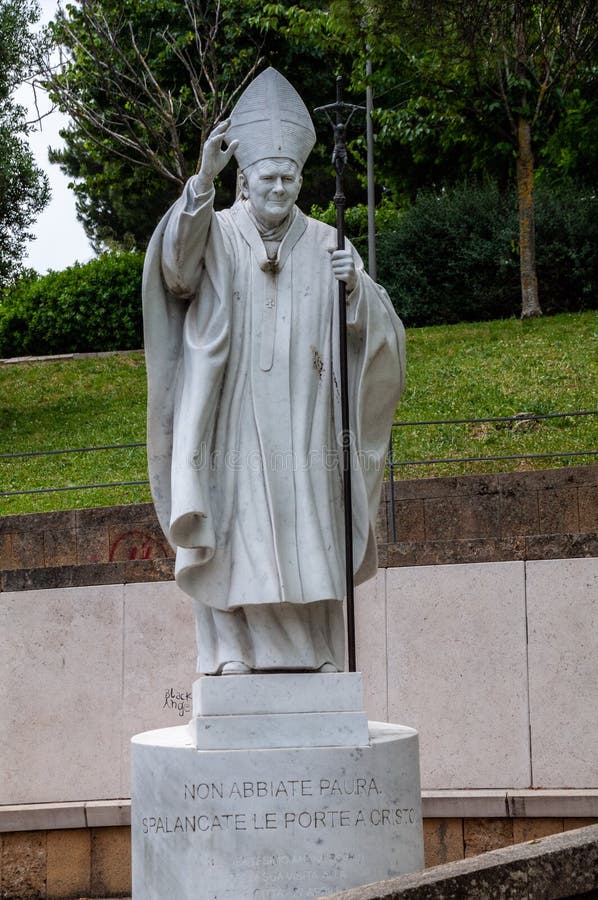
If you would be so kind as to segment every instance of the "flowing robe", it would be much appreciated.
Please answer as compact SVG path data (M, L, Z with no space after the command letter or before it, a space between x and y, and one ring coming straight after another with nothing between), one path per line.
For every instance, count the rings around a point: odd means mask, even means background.
M223 660L218 644L219 623L244 610L253 622L259 609L276 609L286 645L263 664L264 653L252 651L246 632L238 647L252 667L314 667L328 660L337 662L341 651L320 647L312 660L308 651L288 660L293 645L326 631L320 617L342 623L339 601L344 597L344 534L342 492L337 283L331 273L330 252L336 247L334 230L295 211L273 262L242 201L222 212L213 212L213 192L196 197L190 181L181 197L161 222L148 249L144 279L144 318L148 381L148 457L153 498L163 530L176 551L175 577L180 587L196 601L200 671L213 671ZM402 386L404 371L404 331L385 292L369 278L356 254L357 284L348 301L348 358L352 441L353 539L356 584L366 580L377 571L375 523L389 429ZM292 620L301 619L299 605L318 620L305 637L294 637ZM319 602L335 606L322 613Z

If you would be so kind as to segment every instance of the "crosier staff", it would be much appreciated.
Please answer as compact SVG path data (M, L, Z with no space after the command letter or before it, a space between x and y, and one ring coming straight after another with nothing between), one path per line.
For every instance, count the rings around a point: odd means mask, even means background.
M356 672L354 594L352 502L351 481L351 437L349 415L349 400L347 358L346 287L344 281L338 280L340 356L342 455L345 540L345 562L347 613L348 656L349 672ZM346 202L344 191L343 174L347 159L346 129L355 111L364 109L364 107L345 103L342 98L343 88L342 75L336 79L336 103L315 108L315 112L324 112L332 126L334 135L334 145L332 161L336 174L336 189L334 200L336 210L337 250L345 250L345 228L344 213ZM335 113L335 120L332 119L330 113Z

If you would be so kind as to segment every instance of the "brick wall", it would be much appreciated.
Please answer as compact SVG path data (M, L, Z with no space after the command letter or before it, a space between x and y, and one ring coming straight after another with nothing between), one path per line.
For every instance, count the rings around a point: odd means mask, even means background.
M0 835L0 897L4 900L55 900L59 898L116 897L131 896L130 827L105 827L100 828L15 832Z
M9 900L61 900L84 897L129 897L131 892L130 847L130 828L116 827L19 832L0 834L0 896ZM425 866L429 867L472 857L484 852L598 823L598 819L575 818L424 818Z
M159 526L152 504L135 505L0 517L0 590L6 591L167 580L173 577L173 554Z
M549 470L400 481L391 486L386 483L378 520L379 564L386 567L598 556L598 465ZM394 519L396 540L393 541L391 492L394 496Z
M399 481L392 486L385 484L378 519L379 565L386 567L598 556L598 466L582 466L543 471ZM0 590L6 591L167 580L173 577L173 554L159 526L151 503L72 511L0 517ZM391 494L394 498L395 541L392 529Z

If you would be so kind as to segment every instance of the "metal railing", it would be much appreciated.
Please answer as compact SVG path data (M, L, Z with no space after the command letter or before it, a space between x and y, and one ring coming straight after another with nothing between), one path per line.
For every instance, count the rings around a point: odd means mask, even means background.
M431 458L420 460L398 460L394 458L393 435L395 429L408 427L431 426L465 425L495 423L512 423L535 422L539 420L572 418L598 415L598 410L579 410L565 413L548 413L542 414L522 413L511 416L411 421L393 423L389 444L387 459L387 465L389 476L389 488L391 509L394 509L395 494L394 485L396 472L399 467L442 464L446 465L464 463L505 461L556 458L568 458L589 457L598 455L598 448L578 451L557 451L545 453L500 454L494 455L459 457ZM396 528L395 517L391 516L392 541L396 541Z
M514 423L533 422L541 420L573 418L577 417L598 415L598 410L583 410L564 413L549 413L543 414L523 413L510 416L489 417L465 419L452 419L397 422L393 423L392 430L407 427L456 425L461 424L505 423L510 422ZM418 460L394 460L392 433L389 444L388 465L392 481L392 475L396 466L411 466L436 464L523 459L558 457L572 457L598 454L597 449L578 451L562 451L547 453L496 455L472 457L458 457Z
M518 423L552 419L563 419L598 415L598 410L582 410L559 413L547 413L543 414L525 413L508 416L473 418L402 421L393 423L388 452L387 463L390 484L391 502L394 498L394 483L397 471L402 467L466 463L555 458L568 458L590 457L598 455L598 449L570 450L541 453L524 453L516 454L468 456L420 459L394 459L393 434L396 429L426 426L434 427L494 423ZM99 446L4 453L0 454L0 462L27 458L108 451L117 451L144 448L146 443L141 441L123 444L103 445ZM0 490L1 497L94 489L103 489L145 485L149 483L148 478L139 480L117 481L5 491Z

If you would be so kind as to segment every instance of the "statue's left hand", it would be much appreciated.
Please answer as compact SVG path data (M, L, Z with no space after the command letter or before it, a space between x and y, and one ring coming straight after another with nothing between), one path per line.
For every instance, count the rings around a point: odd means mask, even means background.
M345 282L348 292L353 291L357 283L357 276L353 256L350 250L345 249L343 250L333 250L331 256L331 263L334 276L337 280Z

